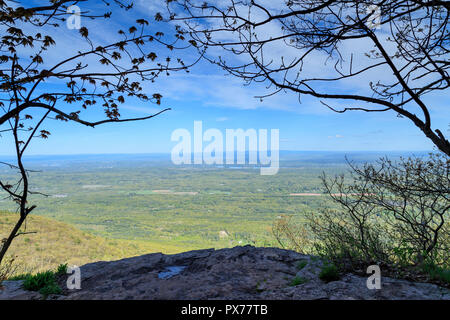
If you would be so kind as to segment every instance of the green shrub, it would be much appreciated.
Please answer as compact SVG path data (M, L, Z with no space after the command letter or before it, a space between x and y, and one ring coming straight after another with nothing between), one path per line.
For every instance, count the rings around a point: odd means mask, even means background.
M297 266L296 266L298 270L301 270L309 263L305 260L300 260L297 264Z
M65 264L61 264L57 267L56 274L59 275L63 275L67 274L68 265L67 263Z
M17 266L15 264L15 259L13 258L6 258L8 259L4 259L4 263L2 264L0 264L0 286L2 282L10 277L15 271Z
M297 276L295 277L294 277L290 283L290 286L295 286L306 283L307 281L307 280L301 277Z
M445 283L450 284L450 269L446 269L435 265L435 264L431 263L427 263L422 266L422 271L429 275L431 279L441 281Z
M23 285L24 289L31 291L37 291L45 297L51 294L60 294L62 291L56 282L56 277L54 271L48 271L46 272L38 273L35 275L26 275Z
M23 286L26 290L33 291L38 291L44 287L50 284L55 282L55 276L53 272L52 271L49 271L45 272L39 273L35 275L27 275L24 280Z
M338 268L333 264L324 264L319 275L319 278L324 281L327 282L336 281L340 279Z
M24 281L23 285L24 289L31 291L37 291L45 297L51 294L61 294L62 292L61 288L58 285L56 280L57 276L66 274L68 266L67 264L60 264L55 271L48 271L35 274L37 275L28 274L18 275L14 277L10 278L10 280L22 280Z
M430 263L442 268L426 266L427 272L432 278L446 280L449 276L446 270L450 269L450 213L448 209L448 200L450 160L444 156L431 154L428 158L413 157L396 161L383 158L376 163L359 166L350 163L351 170L350 180L342 174L330 179L323 175L322 180L325 191L337 207L325 208L306 214L309 230L314 240L314 252L334 264L342 272L350 272L371 264L388 265L391 270L397 269L399 275L406 270L423 271L423 266Z
M55 283L52 283L40 289L39 292L45 297L46 297L51 294L61 294L62 292L61 288Z

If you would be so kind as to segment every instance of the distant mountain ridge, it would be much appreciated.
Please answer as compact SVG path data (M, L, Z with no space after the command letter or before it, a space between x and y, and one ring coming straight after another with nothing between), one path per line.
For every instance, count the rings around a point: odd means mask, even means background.
M85 154L63 155L38 155L24 156L25 165L43 167L60 167L84 164L90 164L103 165L112 164L121 166L126 165L146 164L147 165L172 165L170 153L144 153L140 154ZM280 163L281 167L294 167L303 165L322 164L346 164L346 158L357 163L374 161L382 157L388 157L392 159L397 159L400 157L407 157L412 155L422 157L428 155L431 151L298 151L280 150ZM9 162L16 160L14 156L0 156L0 161ZM246 163L248 163L249 155L248 150L245 155ZM236 166L234 164L229 166Z

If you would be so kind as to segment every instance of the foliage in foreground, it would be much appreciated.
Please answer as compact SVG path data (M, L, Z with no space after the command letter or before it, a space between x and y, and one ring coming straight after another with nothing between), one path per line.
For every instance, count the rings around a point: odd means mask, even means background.
M447 268L447 269L437 266L436 265L432 263L427 263L429 264L424 264L422 267L422 271L430 276L431 279L443 282L447 284L450 284L450 269Z
M50 270L48 271L38 273L34 275L32 274L25 274L14 276L8 280L23 280L23 288L30 291L36 291L42 294L45 298L51 294L61 294L62 291L57 282L57 277L64 275L67 273L68 264L60 264L55 271Z
M336 281L340 279L340 277L338 269L334 264L330 263L325 263L327 264L324 264L319 274L319 278L324 281L327 282Z
M27 290L32 291L37 291L43 295L46 296L50 294L60 294L62 291L58 285L56 279L55 273L52 271L48 271L40 273L34 275L27 275L24 279L23 287Z
M8 279L14 274L17 267L14 263L15 259L13 258L8 258L7 260L6 258L2 264L0 264L0 288L3 281Z
M427 274L429 279L449 284L450 275L450 160L444 156L431 154L428 158L415 158L401 159L396 163L382 157L377 164L366 164L361 167L351 165L352 180L349 184L342 175L330 180L323 176L323 184L326 190L339 209L327 208L307 214L308 235L300 239L296 238L306 232L296 230L296 226L285 220L278 221L273 231L277 239L283 239L295 248L299 243L307 243L308 248L314 247L309 253L317 253L340 268L349 271L360 270L365 266L376 264L387 269L406 269Z
M291 280L290 285L291 286L295 286L306 283L307 281L307 280L299 276L296 276Z
M415 158L401 159L397 164L382 158L377 165L367 164L360 168L352 166L353 180L352 184L346 184L343 176L337 177L330 181L324 177L323 182L327 192L340 207L340 210L322 210L319 215L310 217L310 226L316 236L323 241L321 247L331 257L344 257L350 260L361 260L367 263L376 262L406 266L422 265L428 263L446 266L449 261L449 246L450 160L438 155L432 155L427 159Z
M272 232L279 245L283 248L293 250L301 253L305 253L309 251L310 243L307 238L307 231L304 225L298 222L294 222L293 216L289 215L281 215L275 221L272 227Z

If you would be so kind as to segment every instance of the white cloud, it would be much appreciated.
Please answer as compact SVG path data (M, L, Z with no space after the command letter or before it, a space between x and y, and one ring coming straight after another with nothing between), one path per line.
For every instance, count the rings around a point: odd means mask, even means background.
M230 119L226 117L218 117L217 119L216 117L216 122L222 122L227 121Z

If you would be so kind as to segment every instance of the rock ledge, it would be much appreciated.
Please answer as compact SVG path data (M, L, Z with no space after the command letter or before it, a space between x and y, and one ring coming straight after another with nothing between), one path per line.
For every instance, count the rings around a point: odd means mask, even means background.
M328 299L350 300L357 299L450 299L450 291L436 285L382 277L382 288L378 290L368 290L366 284L367 278L352 274L344 274L340 280L326 283L318 278L321 263L317 258L278 248L258 248L250 246L216 250L212 249L191 251L173 255L167 255L156 253L109 262L95 262L81 267L81 290L65 290L63 295L47 297L51 299L173 299L179 300L188 299L196 300L211 299L288 299L305 300ZM41 299L40 294L23 290L20 281L5 281L0 292L0 299ZM292 287L292 281L296 276L301 277L304 283ZM66 277L60 279L61 287L65 287ZM299 261L303 261L303 268L299 269Z

